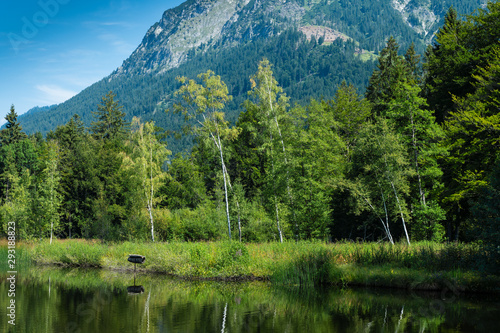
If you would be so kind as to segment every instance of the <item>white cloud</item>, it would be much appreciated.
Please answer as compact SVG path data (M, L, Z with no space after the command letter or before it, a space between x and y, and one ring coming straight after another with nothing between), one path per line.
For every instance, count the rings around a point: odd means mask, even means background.
M37 85L35 88L43 94L40 99L41 105L49 105L61 103L69 99L77 94L76 92L64 89L58 86L54 85Z

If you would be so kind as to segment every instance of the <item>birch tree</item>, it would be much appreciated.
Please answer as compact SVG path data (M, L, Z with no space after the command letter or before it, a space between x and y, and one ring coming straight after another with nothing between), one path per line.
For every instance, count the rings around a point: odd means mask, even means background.
M442 186L441 178L442 172L437 163L437 158L446 155L446 151L438 146L438 141L444 137L443 132L437 124L425 101L421 96L421 89L418 85L420 78L418 74L419 56L415 55L413 47L408 50L405 57L398 55L399 46L394 38L390 38L381 54L379 61L378 70L374 71L367 89L367 97L373 104L374 109L379 115L388 119L392 122L397 133L401 136L411 162L409 167L413 169L413 174L408 200L412 206L411 212L416 239L427 239L440 240L443 234L443 228L439 222L444 219L444 211L437 202L436 197Z
M141 123L139 118L134 117L132 121L133 160L134 168L137 177L139 177L142 190L142 195L145 200L150 222L151 240L155 241L154 234L154 208L161 198L157 193L159 188L166 176L162 169L163 164L171 153L170 151L166 149L165 145L158 141L155 135L155 129L154 122Z
M353 155L353 170L357 177L353 184L352 191L358 199L360 206L370 210L381 221L384 232L390 242L394 243L390 229L390 221L394 219L401 219L404 235L409 245L410 241L406 223L408 211L404 196L409 192L409 182L408 178L411 174L405 148L401 143L401 139L389 126L385 119L380 119L374 124L367 124L360 133L360 137Z
M230 141L236 138L239 133L238 128L230 128L228 121L225 120L225 114L222 110L232 97L228 93L228 89L224 82L210 70L205 73L199 74L197 78L201 80L201 84L193 80L189 80L185 77L179 77L178 80L182 85L175 94L181 99L174 106L174 112L180 113L184 115L186 123L184 130L187 133L193 134L202 140L207 140L211 142L220 159L220 166L223 180L226 212L228 228L229 239L231 239L231 224L229 210L228 187L229 180L224 157L225 148L224 147L226 139Z
M264 132L263 134L266 138L262 148L268 155L271 166L270 170L271 182L273 189L273 193L275 216L280 242L283 242L283 231L280 225L278 185L278 179L281 177L280 172L283 168L285 171L286 188L289 201L289 205L292 210L292 214L296 214L293 210L293 199L290 186L289 159L282 130L283 120L287 115L287 111L289 98L283 93L283 89L279 86L273 75L269 61L265 59L259 62L258 71L251 80L252 90L250 93L255 99L257 103L247 105L247 107L254 107L260 114L259 119Z
M8 182L8 186L5 191L5 196L0 199L0 216L1 226L4 232L7 232L7 222L12 221L16 221L16 228L17 230L16 237L20 239L25 239L33 233L32 223L30 223L30 206L32 199L29 189L33 178L28 169L24 169L19 175L14 166L8 168L0 176L0 180Z
M47 144L46 162L43 174L44 181L40 185L42 195L40 199L44 220L44 224L50 225L50 244L52 244L54 231L59 228L60 216L61 196L58 189L61 177L59 172L60 156L60 151L58 143L55 141L49 141Z

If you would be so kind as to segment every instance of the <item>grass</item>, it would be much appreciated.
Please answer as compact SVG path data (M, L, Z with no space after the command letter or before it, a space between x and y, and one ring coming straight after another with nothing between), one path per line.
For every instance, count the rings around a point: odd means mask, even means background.
M500 291L500 277L486 273L479 264L482 251L479 246L471 244L447 244L427 242L415 243L411 246L401 243L393 245L386 243L343 243L327 244L319 242L298 242L246 244L235 242L207 242L137 243L133 242L113 243L104 243L97 241L73 240L58 240L50 244L46 241L20 244L19 249L37 264L54 264L64 266L99 267L114 270L132 270L134 266L126 260L129 254L140 254L146 256L146 263L136 266L139 270L173 275L187 279L244 280L258 279L269 280L272 284L286 286L353 285L402 288L421 290L438 290L454 288L472 291ZM6 247L0 242L1 254Z

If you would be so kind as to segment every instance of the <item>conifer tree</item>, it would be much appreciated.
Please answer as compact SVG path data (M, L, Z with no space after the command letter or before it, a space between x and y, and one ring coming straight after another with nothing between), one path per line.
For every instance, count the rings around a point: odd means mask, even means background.
M394 99L398 92L398 84L401 82L407 82L410 77L410 69L404 57L398 55L399 45L392 35L387 42L386 46L380 53L378 61L377 70L375 70L369 80L369 84L366 91L366 98L373 104L373 108L376 114L383 113L386 109L385 103L390 100Z
M101 103L98 107L97 111L91 111L96 121L92 122L91 127L91 131L97 139L102 139L107 140L114 139L124 134L128 125L124 118L125 118L125 113L121 111L123 107L115 100L116 95L111 91L103 97Z
M10 112L6 115L5 119L7 120L6 128L0 131L0 146L4 145L8 145L22 140L28 137L22 130L22 127L17 119L18 115L15 111L14 105L11 105Z
M427 48L425 56L427 61L424 64L424 69L426 73L424 94L431 110L433 110L438 123L442 123L446 118L448 114L456 109L452 96L464 96L472 91L471 78L471 70L473 67L470 63L472 55L466 48L466 35L467 23L460 20L457 11L451 6L445 17L445 22L443 27L438 30L435 37L435 42Z

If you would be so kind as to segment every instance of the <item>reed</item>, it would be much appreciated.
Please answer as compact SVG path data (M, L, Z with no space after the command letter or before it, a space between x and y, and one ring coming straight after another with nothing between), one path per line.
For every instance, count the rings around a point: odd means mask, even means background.
M447 244L427 242L415 243L410 246L400 243L394 245L383 243L360 243L344 242L332 244L312 241L276 243L277 242L244 244L237 242L224 241L216 242L175 242L165 243L137 242L105 243L97 241L73 240L57 240L51 244L46 241L21 244L19 250L27 264L32 261L38 264L53 264L65 266L97 267L115 270L132 270L134 266L126 260L129 254L140 254L146 256L145 263L136 267L141 271L163 273L189 279L217 279L226 280L259 279L270 280L273 284L286 286L351 285L381 286L402 288L427 289L433 290L451 283L465 289L476 290L480 289L497 290L500 278L486 274L477 263L483 254L479 246L472 244ZM0 246L0 253L6 253L6 246Z

